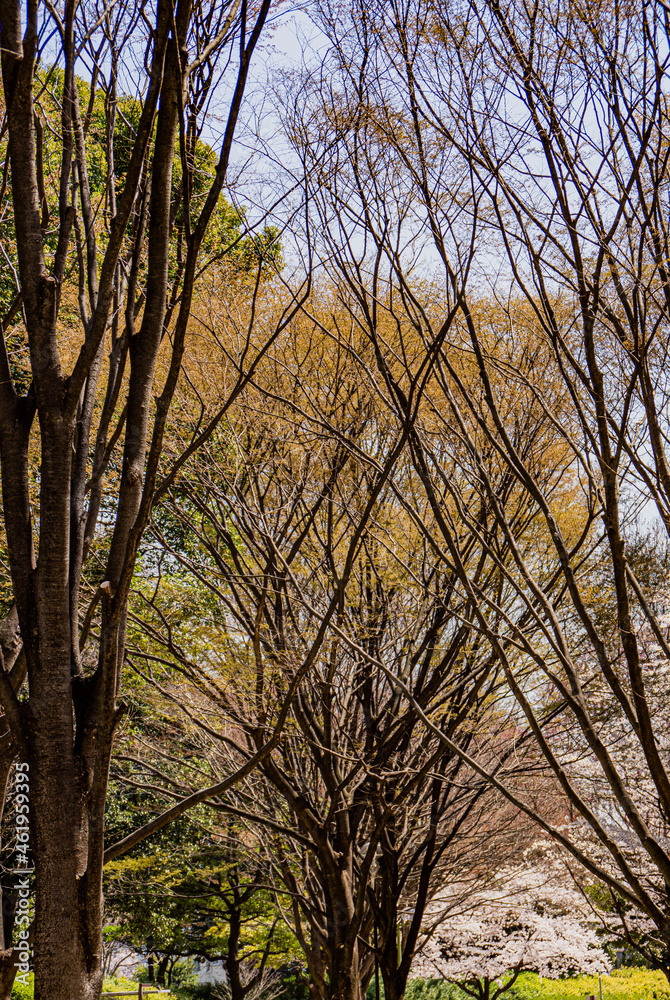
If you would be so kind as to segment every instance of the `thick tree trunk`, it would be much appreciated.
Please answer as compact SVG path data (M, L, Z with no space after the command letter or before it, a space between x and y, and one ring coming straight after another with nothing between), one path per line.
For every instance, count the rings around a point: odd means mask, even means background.
M58 850L44 851L36 880L36 917L35 950L39 960L35 964L35 1000L97 1000L101 992L103 975L101 965L102 946L100 929L101 921L88 920L85 914L89 907L81 897L90 896L87 873L77 874L73 862L82 849L83 837L68 836L61 823L48 822L42 824L44 830L52 829L58 838ZM102 893L100 888L98 896L102 910ZM68 859L68 844L72 853Z
M382 976L384 988L384 1000L402 1000L406 986L406 981L400 974L397 969L386 971L382 969Z
M30 796L32 846L35 863L35 1000L98 1000L102 985L102 817L90 822L88 798L90 794L77 754L57 752L69 742L62 730L70 721L43 717L35 728L31 747Z

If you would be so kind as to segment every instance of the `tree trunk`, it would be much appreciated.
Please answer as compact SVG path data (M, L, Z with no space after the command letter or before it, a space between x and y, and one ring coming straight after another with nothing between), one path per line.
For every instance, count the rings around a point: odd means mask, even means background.
M242 984L240 971L239 948L241 929L241 913L239 893L233 890L233 901L228 911L229 927L227 949L224 958L225 967L228 980L231 1000L243 1000L246 994Z
M327 968L323 954L318 944L316 944L306 953L307 965L310 979L309 988L310 1000L327 1000L328 996L328 987L326 982Z
M58 721L44 718L35 729L30 773L32 846L36 860L35 885L35 951L40 960L35 963L35 1000L97 1000L102 984L102 818L96 823L89 823L85 786L77 773L77 757L56 752L68 743L62 735L48 731L58 728Z
M377 892L378 901L377 924L378 943L380 947L379 965L384 985L385 1000L402 1000L406 987L407 971L400 967L399 945L398 902L400 895L400 879L397 853L389 846L387 837L385 841L386 850L382 850L381 871L381 891ZM389 824L389 835L393 829Z
M384 1000L401 1000L404 995L406 984L403 977L401 977L398 970L386 970L382 968L382 976L384 988Z
M165 987L166 974L171 956L168 954L163 956L158 965L157 974L157 982L160 987Z
M342 957L336 956L331 969L330 990L330 1000L361 1000L361 986L359 974L357 956L355 961L343 961Z

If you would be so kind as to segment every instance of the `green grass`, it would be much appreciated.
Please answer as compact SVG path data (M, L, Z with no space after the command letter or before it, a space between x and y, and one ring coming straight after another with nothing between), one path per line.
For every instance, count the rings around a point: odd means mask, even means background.
M602 975L603 1000L666 1000L670 1000L670 985L663 972L647 969L633 968L613 971L611 975ZM599 997L599 984L597 976L582 976L555 980L543 978L541 986L537 975L526 974L519 978L516 994L517 1000L570 1000L583 999L590 994Z
M542 979L535 973L525 973L520 975L513 987L501 996L501 1000L583 1000L592 994L599 1000L599 984L597 976L578 976L561 979ZM670 985L663 972L635 968L616 970L610 975L602 975L603 1000L670 1000ZM455 986L436 980L429 981L415 980L409 983L404 1000L466 1000L467 995Z
M103 993L108 992L133 992L137 995L138 985L137 981L131 980L121 976L114 976L105 978L102 989Z

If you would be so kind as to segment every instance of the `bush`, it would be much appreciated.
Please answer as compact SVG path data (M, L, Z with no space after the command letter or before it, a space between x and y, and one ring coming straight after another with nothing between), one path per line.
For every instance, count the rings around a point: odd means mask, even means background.
M456 986L439 979L433 979L427 980L417 979L409 981L406 988L404 1000L460 1000L467 995Z
M300 962L295 961L282 966L277 970L280 974L280 979L279 986L281 990L277 1000L309 1000L310 992L310 982L309 977L305 969Z
M179 1000L214 1000L221 984L210 983L187 982L174 987L172 991Z
M502 996L508 1000L542 1000L550 994L545 994L544 990L558 984L563 985L572 981L580 982L591 977L577 977L573 980L567 979L552 980L544 978L540 983L540 977L533 973L522 973L517 979L513 986ZM588 991L583 984L580 988L581 992L577 995L583 1000ZM556 996L550 993L552 1000L556 1000ZM598 997L598 991L596 986L596 997Z

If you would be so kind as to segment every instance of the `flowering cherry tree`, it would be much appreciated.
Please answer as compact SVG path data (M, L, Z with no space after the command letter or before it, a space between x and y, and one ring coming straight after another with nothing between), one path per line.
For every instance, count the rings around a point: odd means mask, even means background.
M458 984L464 992L481 1000L494 1000L511 987L521 971L529 970L554 978L576 972L592 974L608 970L609 964L595 935L591 908L577 889L569 884L559 863L549 861L544 865L506 871L505 878L468 901L467 908L451 905L457 898L457 887L450 887L434 899L426 940L412 967L413 974L426 978L439 977Z

